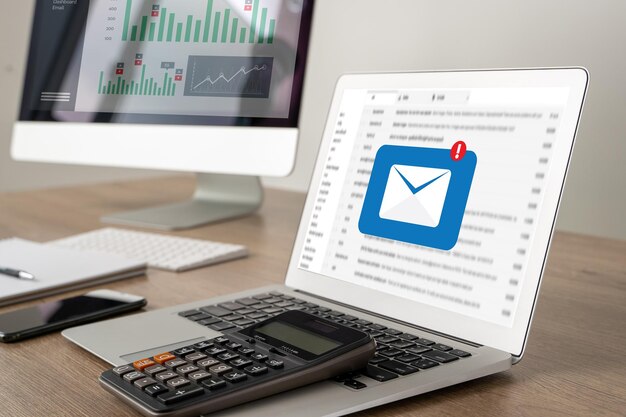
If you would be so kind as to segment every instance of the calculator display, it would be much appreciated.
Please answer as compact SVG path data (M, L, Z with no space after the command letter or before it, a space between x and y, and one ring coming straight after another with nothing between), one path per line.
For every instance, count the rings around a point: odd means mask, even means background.
M280 321L271 321L266 324L255 329L256 332L287 343L293 346L307 351L316 355L321 355L334 349L342 345L341 343L314 333Z

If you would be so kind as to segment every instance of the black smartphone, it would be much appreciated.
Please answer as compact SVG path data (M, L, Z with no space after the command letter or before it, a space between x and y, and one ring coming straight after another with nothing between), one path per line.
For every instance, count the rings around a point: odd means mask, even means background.
M50 332L101 319L121 313L141 308L147 304L146 299L139 296L104 289L90 292L80 296L44 303L36 306L0 314L0 342L13 342L40 335Z

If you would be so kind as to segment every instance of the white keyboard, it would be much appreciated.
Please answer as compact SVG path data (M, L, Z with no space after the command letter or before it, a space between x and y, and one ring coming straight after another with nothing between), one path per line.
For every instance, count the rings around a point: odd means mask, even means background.
M150 267L178 272L200 267L247 256L247 250L245 246L187 238L170 236L112 228L105 228L49 242L48 244L82 250L98 251L112 253L147 262Z

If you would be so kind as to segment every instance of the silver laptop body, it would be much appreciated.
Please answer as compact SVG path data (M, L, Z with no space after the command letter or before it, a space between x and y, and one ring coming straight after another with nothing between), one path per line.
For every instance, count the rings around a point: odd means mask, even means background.
M284 308L310 305L384 328L382 338L390 331L420 340L472 355L383 381L360 374L352 377L366 386L356 389L341 380L331 380L226 410L221 416L331 416L347 414L502 371L521 359L529 330L583 102L588 78L584 68L468 71L344 75L338 82L288 271L285 284L260 288L65 330L63 336L115 366L218 336L222 333L179 313L270 293L299 303ZM364 185L349 175L370 175L376 146L364 145L359 140L371 138L381 146L398 141L403 146L415 146L409 137L431 138L428 146L443 149L462 137L478 160L461 230L455 248L445 251L390 241L381 236L364 236L357 227ZM522 178L527 205L504 212L488 199L471 197L485 195L503 178L516 178L532 171L532 178ZM485 175L492 162L502 161L502 143L511 143L511 152L518 152L523 169L515 170L515 162L504 161L502 175ZM522 237L513 244L504 237L476 239L477 229L492 224L494 231ZM394 277L408 255L414 253L411 281ZM483 269L482 275L470 261L470 253L490 259L494 267ZM396 257L382 274L380 264L370 265L384 250ZM463 279L441 300L434 298L445 281L449 285L460 275ZM448 272L432 275L437 259L450 259ZM500 259L513 260L510 272L503 273L498 263ZM416 282L425 276L437 282L401 286L395 282ZM464 298L451 295L459 286L469 292ZM390 280L372 283L375 270ZM375 121L380 114L388 114L389 120ZM330 189L339 190L335 203ZM495 133L497 140L481 142ZM496 284L502 280L509 287L499 288ZM520 226L510 218L517 213ZM331 215L325 216L324 207L330 207ZM413 120L406 137L407 120ZM494 218L496 210L503 212L501 218ZM317 245L315 238L329 238ZM533 162L523 162L527 153ZM332 176L345 168L343 176ZM428 117L440 117L438 123Z

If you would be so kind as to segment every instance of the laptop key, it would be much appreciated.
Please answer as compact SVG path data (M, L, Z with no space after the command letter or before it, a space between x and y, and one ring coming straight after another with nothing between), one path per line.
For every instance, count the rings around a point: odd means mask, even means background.
M229 310L234 311L245 308L245 306L236 302L226 302L218 305L220 307Z
M431 340L423 338L421 338L416 341L416 342L422 345L426 346L430 346L435 344L435 342Z
M233 322L237 320L240 320L244 318L244 316L237 314L234 314L227 316L221 318L226 321Z
M270 304L264 303L260 303L255 305L249 306L252 308L258 311L258 310L262 310L266 308L270 308L273 306Z
M439 365L439 363L428 359L422 359L415 362L411 363L411 365L421 369L428 369Z
M235 301L238 303L245 306L250 306L254 304L258 304L260 301L256 299L250 298L242 298Z
M365 376L366 376L380 382L384 382L398 377L398 375L394 373L380 368L376 366L371 365L367 365L363 372Z
M219 323L223 320L218 319L220 318L211 317L211 318L200 320L195 323L206 326L218 323Z
M255 313L256 311L255 309L251 308L247 308L236 311L238 312L236 313L240 315L245 315Z
M389 344L393 347L400 349L404 349L415 346L415 343L407 341L401 340Z
M294 304L289 301L286 300L275 304L273 304L277 307L281 308L285 308L293 305Z
M279 303L283 301L281 298L273 297L275 298L271 298L263 300L265 303L274 304Z
M377 354L368 362L371 364L376 364L389 360L388 358Z
M267 315L267 314L261 312L257 312L257 313L248 314L246 317L253 320L258 320L268 316Z
M276 314L283 311L283 309L279 308L266 308L268 309L264 309L263 311L268 314Z
M202 313L201 312L195 309L191 310L190 310L179 312L178 315L182 317L189 317L198 314Z
M396 357L395 359L402 362L407 363L409 363L417 360L421 358L420 357L416 355L410 354L406 353L408 354L401 355Z
M239 320L234 321L234 325L235 324L238 326L247 326L252 324L256 321L244 318Z
M406 349L408 353L409 352L417 355L421 355L423 353L431 351L432 349L429 348L424 346L417 346L413 347Z
M232 314L232 311L216 306L206 306L199 309L202 311L217 317L221 317L226 316Z
M435 349L446 352L452 350L453 348L447 345L438 343L431 346L434 350Z
M359 319L354 322L356 323L363 326L367 326L373 323L372 322L363 319Z
M271 291L269 294L275 297L280 297L284 295L280 292L276 291Z
M405 364L394 360L389 360L376 365L385 369L404 376L418 371L418 369L414 367Z
M400 355L402 355L404 352L401 350L391 348L382 351L381 354L388 357L394 357Z
M436 361L442 363L448 363L459 359L459 357L457 356L451 355L447 353L435 350L431 350L433 351L422 353L422 357Z
M374 330L381 331L387 329L387 327L379 324L374 323L369 326L369 328Z
M230 329L235 327L235 325L227 322L220 322L222 323L217 323L213 325L210 325L209 327L215 330L220 331Z
M459 349L454 349L450 351L447 353L457 356L464 358L472 356L471 355L470 353Z
M402 334L398 336L402 339L410 341L414 341L418 339L419 339L419 337L408 333L402 333Z
M202 320L212 318L212 316L206 313L200 313L195 315L187 317L187 319L194 321L197 321L195 322Z
M384 332L390 335L396 336L402 334L403 332L399 330L390 328L387 328Z
M345 381L344 380L344 385L345 385L356 390L362 389L367 387L367 385L366 384L356 380L350 379Z
M377 340L378 342L388 344L400 340L396 337L394 336L384 336L377 338Z
M269 294L259 294L251 297L258 300L264 300L270 298L274 297L273 296Z

